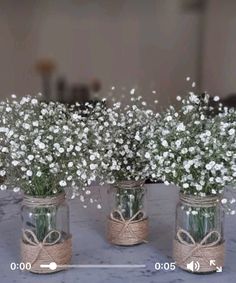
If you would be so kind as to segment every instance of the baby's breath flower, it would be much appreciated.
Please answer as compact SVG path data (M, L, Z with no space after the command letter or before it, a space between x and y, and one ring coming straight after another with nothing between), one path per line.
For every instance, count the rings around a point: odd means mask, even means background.
M67 185L66 181L62 180L59 182L59 184L61 187L65 187Z
M156 145L162 153L155 161L156 165L160 168L160 175L165 183L167 181L178 186L183 193L204 197L208 195L213 195L222 194L225 187L236 183L236 168L235 164L236 160L236 113L234 109L229 110L220 106L216 112L210 105L210 99L208 94L200 95L190 92L187 98L177 97L177 100L182 102L177 111L173 106L169 106L162 115L161 126L159 125L156 131L161 133L161 140L155 139ZM223 203L228 199L222 199ZM213 100L218 101L218 97Z

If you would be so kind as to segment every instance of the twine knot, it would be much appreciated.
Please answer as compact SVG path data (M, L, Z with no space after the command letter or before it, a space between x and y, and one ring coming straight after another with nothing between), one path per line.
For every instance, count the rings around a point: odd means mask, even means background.
M46 252L48 256L53 260L51 261L55 261L51 255L50 255L45 247L48 246L52 246L56 244L60 241L61 237L61 232L60 232L56 230L51 230L44 238L42 242L40 242L35 234L32 230L26 229L22 231L23 233L23 241L28 244L39 247L38 248L35 257L31 263L32 266L35 262L36 262L42 251ZM56 237L54 241L50 242L49 241L50 236L54 234Z
M182 263L186 262L186 260L193 256L193 254L197 251L201 253L203 253L203 249L209 248L217 245L221 240L221 236L219 232L215 230L214 230L210 232L202 239L200 243L196 243L196 242L192 236L191 237L190 233L183 229L179 229L177 233L177 237L180 243L191 248L188 254L183 258ZM216 238L217 239L210 243L207 243L207 240L213 235L217 236L216 237ZM207 253L204 253L203 258L208 264L209 262L209 260L206 254ZM182 235L184 235L192 242L190 243L185 240L184 239Z
M118 237L122 236L125 232L127 229L129 232L134 238L139 239L139 238L133 230L130 224L133 223L137 223L144 220L146 217L145 212L141 210L140 210L136 213L129 219L126 220L123 216L123 214L118 210L113 210L110 215L110 218L114 221L123 225L120 231L119 232ZM119 220L116 216L115 218L115 214L118 214L120 218ZM137 220L134 219L137 217L139 216L141 217ZM146 239L145 241L144 239L143 242L147 243Z

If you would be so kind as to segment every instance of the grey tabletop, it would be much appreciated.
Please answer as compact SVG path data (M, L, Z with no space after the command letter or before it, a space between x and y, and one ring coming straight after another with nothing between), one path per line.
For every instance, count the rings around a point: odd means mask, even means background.
M84 209L78 199L70 200L70 215L71 232L73 236L73 251L72 264L142 264L147 267L138 269L132 268L115 268L111 269L85 268L73 268L53 274L45 275L39 275L24 271L10 271L10 262L20 263L20 252L19 241L21 233L20 206L21 196L16 194L5 192L0 192L0 282L3 283L23 282L28 283L46 282L51 283L73 283L77 282L88 283L116 283L120 282L131 283L185 283L192 283L199 282L200 278L202 283L236 282L236 217L232 216L226 217L225 226L226 250L226 255L225 266L222 273L215 273L207 275L195 275L181 270L177 268L173 271L155 271L155 263L173 262L171 257L172 251L172 242L175 218L175 208L178 197L178 189L172 186L166 186L159 184L147 185L148 192L147 196L148 200L148 212L150 219L150 234L148 243L131 247L126 247L114 246L108 243L105 236L106 222L106 218L108 211L107 187L94 187L93 190L100 194L104 207L100 210L93 206Z

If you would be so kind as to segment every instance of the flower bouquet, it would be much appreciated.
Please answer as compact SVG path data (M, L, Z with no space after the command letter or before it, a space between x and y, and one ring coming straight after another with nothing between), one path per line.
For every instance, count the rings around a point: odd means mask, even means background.
M151 166L156 169L155 164L151 164L151 158L155 145L153 141L153 131L157 116L153 111L145 107L146 103L142 101L142 97L133 97L134 90L131 90L131 105L123 107L121 103L114 103L111 107L107 108L100 104L97 105L92 114L94 126L98 141L97 150L98 155L103 157L99 166L98 175L100 179L107 183L112 184L109 193L112 196L110 202L112 206L111 213L109 219L108 235L109 241L115 244L128 245L136 244L144 241L147 235L147 217L144 206L145 198L145 194L144 183L146 178L150 176L151 172ZM134 227L130 228L132 224Z
M187 269L187 264L197 260L200 264L200 268L192 271L201 272L207 272L216 271L217 266L223 266L224 254L223 221L224 214L221 208L220 203L224 189L228 185L235 184L236 176L236 169L235 162L236 158L235 149L236 140L235 129L235 111L226 109L220 104L218 104L218 111L212 111L216 109L209 105L209 96L205 94L198 96L191 92L186 99L177 98L182 104L178 110L171 106L168 109L162 116L162 127L158 127L162 134L162 138L157 141L161 153L158 158L157 166L162 167L162 174L163 181L167 184L171 183L180 187L180 201L177 207L176 226L176 236L174 242L174 258L179 266L184 269ZM216 260L216 265L211 264L210 260ZM214 97L215 103L218 103L218 97Z
M86 157L88 142L88 131L85 114L74 107L69 108L61 103L53 102L45 103L34 97L27 96L19 100L14 97L11 101L7 100L0 103L0 149L2 161L1 176L5 177L5 182L1 186L1 190L12 188L14 192L23 191L24 195L22 210L23 229L22 244L22 255L23 261L30 262L32 266L31 271L37 273L50 272L40 267L41 263L47 264L53 260L59 265L69 264L71 256L71 236L69 232L69 212L65 200L65 188L72 187L72 197L78 194L83 202L83 195L88 194L85 188L95 179L94 168L88 167Z

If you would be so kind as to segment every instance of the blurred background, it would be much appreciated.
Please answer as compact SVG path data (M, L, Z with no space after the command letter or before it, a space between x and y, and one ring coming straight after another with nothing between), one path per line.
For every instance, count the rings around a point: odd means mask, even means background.
M236 67L236 0L230 0L118 0L59 0L55 1L45 0L40 1L26 0L0 0L0 99L14 93L18 95L33 94L42 92L46 99L52 99L70 103L77 101L95 100L110 95L108 90L113 86L130 88L138 86L142 91L146 101L151 102L156 98L164 106L174 101L177 95L182 95L191 88L192 81L197 82L194 90L220 96L228 103L235 105L236 81L235 75ZM191 81L186 81L186 77L191 77ZM117 92L118 99L122 92Z

